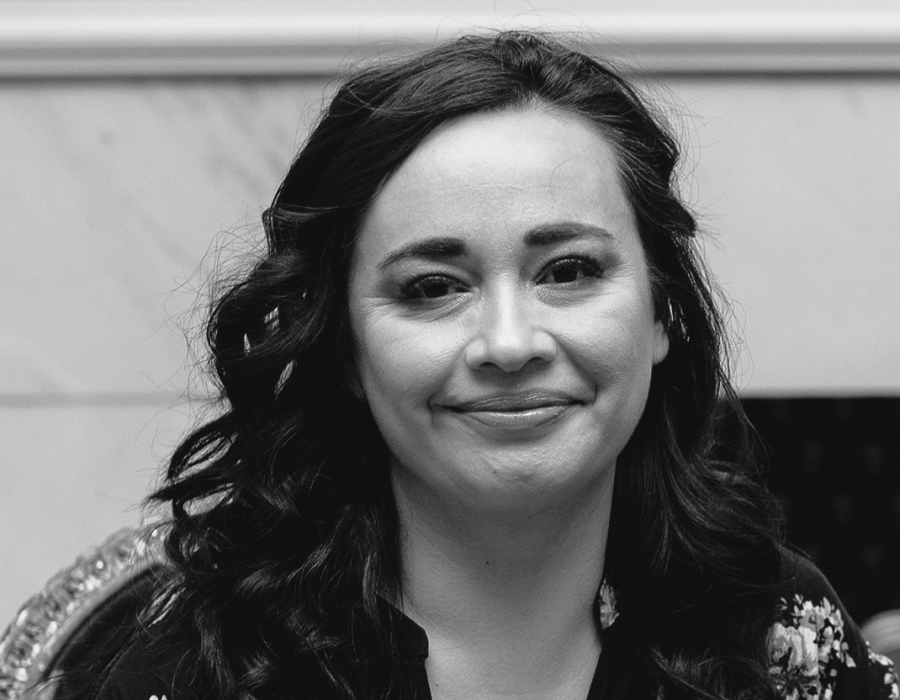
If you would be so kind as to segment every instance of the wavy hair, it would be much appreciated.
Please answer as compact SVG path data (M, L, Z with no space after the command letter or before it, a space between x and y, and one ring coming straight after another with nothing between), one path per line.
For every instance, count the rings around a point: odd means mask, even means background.
M220 297L211 312L207 335L224 410L188 436L172 456L165 485L151 498L171 505L173 522L166 546L174 569L168 605L196 644L201 668L215 695L225 698L286 698L302 688L312 697L376 697L403 685L403 672L390 632L391 601L398 594L397 518L387 472L386 448L369 411L355 393L346 293L348 265L360 219L384 182L428 134L447 121L473 113L547 105L589 118L614 147L626 194L635 213L648 264L656 313L669 331L668 357L654 368L646 409L618 462L606 564L607 578L618 592L620 619L604 639L603 672L609 688L628 682L663 687L666 699L776 697L765 669L765 633L773 617L779 566L778 534L772 525L767 497L748 465L716 460L715 409L721 397L736 405L724 357L724 330L711 284L695 249L696 222L679 197L675 175L679 154L675 140L634 89L607 66L546 36L526 31L463 37L414 56L365 68L342 84L292 164L264 218L268 251L249 273ZM350 664L349 659L378 659L378 663ZM747 424L736 407L737 426ZM360 677L364 667L379 677Z

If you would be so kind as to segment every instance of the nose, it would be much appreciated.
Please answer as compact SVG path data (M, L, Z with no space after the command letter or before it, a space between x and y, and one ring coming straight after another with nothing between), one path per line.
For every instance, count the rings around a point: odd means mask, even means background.
M531 362L549 362L556 356L557 346L553 336L536 321L533 301L514 288L505 288L487 298L479 320L478 328L465 349L465 358L468 366L474 370L498 369L507 373L519 371Z

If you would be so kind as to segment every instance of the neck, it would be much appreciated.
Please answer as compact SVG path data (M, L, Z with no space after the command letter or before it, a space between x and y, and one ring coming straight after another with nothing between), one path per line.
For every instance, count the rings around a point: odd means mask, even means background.
M434 494L423 494L395 480L394 487L400 519L403 603L404 611L428 632L430 651L427 666L435 697L525 698L530 697L585 697L599 653L599 639L592 609L602 577L612 495L612 474L607 483L593 494L572 494L555 505L497 509L463 506L457 501L448 504Z

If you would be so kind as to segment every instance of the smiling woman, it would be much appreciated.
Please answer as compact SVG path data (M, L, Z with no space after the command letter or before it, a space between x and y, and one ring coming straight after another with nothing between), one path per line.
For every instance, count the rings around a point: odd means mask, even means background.
M655 318L648 272L634 218L620 183L613 153L598 129L582 117L538 107L461 117L432 132L388 180L362 221L350 270L349 307L363 394L388 445L395 493L404 489L403 473L420 465L448 484L444 497L464 521L462 503L486 497L495 478L496 497L508 499L506 479L529 484L531 499L572 503L579 493L597 493L597 481L611 482L611 470L643 411L653 365L664 358L668 340L662 322ZM468 482L469 498L453 492Z
M167 547L171 564L127 645L103 668L91 695L100 698L558 698L566 700L626 698L899 698L892 668L870 652L821 573L781 543L770 502L748 455L739 464L716 460L715 405L734 398L722 355L722 325L694 243L695 222L676 194L677 145L630 86L600 63L539 34L504 33L460 39L411 58L366 69L343 85L295 160L265 218L268 253L213 309L208 332L225 411L188 437L172 458L166 485L153 497L173 507Z
M478 669L501 638L521 691L557 694L568 685L576 698L586 695L599 642L589 613L574 624L567 615L523 616L505 623L498 614L513 598L519 606L552 609L551 599L593 601L602 575L616 459L633 432L645 405L653 365L665 358L668 334L655 316L647 268L635 221L619 180L614 153L597 127L583 117L539 105L459 117L431 133L388 179L362 220L350 269L349 308L362 392L389 450L388 466L401 523L410 523L400 549L408 574L403 593L406 612L426 629L434 643L428 675L438 684L469 698L498 679ZM520 641L533 644L538 619L550 638L563 640L570 653L548 670ZM447 586L458 574L457 593L470 611L461 617L447 598ZM452 629L465 621L477 632L462 649ZM451 543L462 534L467 547L432 549L435 537ZM557 546L573 538L591 543L590 548Z

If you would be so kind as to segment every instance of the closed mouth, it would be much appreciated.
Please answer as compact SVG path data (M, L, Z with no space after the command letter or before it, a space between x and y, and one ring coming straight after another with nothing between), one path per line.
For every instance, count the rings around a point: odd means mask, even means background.
M494 430L511 431L532 430L555 422L572 407L581 402L570 396L556 393L533 392L525 394L499 395L451 404L445 407L450 411L458 414L465 419Z
M446 406L449 410L460 412L526 412L541 409L556 407L561 407L580 402L570 396L557 393L535 392L528 393L497 395L466 401L452 403Z

